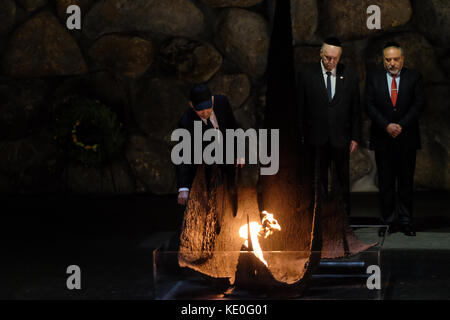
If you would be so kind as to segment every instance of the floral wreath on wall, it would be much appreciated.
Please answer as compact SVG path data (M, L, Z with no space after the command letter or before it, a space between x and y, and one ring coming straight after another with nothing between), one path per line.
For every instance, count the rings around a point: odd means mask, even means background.
M56 134L53 138L57 141L60 150L68 156L70 161L78 163L88 167L100 167L109 163L123 153L123 149L125 141L125 134L121 122L117 119L117 115L109 108L102 104L97 100L76 96L71 96L64 100L59 107L55 120Z

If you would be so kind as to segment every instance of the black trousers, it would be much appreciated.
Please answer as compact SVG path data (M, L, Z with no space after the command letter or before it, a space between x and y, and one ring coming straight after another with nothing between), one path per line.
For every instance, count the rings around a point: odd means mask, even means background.
M413 187L414 175L416 160L416 149L411 149L399 148L394 145L389 145L386 150L375 150L375 155L378 173L381 214L381 221L385 224L392 224L398 222L404 226L412 223ZM398 221L396 219L396 212L398 215Z
M328 142L326 144L318 147L320 182L320 186L321 194L327 198L329 194L328 189L328 173L331 168L331 178L336 180L332 181L331 187L331 191L340 197L341 197L345 211L349 216L351 211L350 200L350 183L349 168L350 152L349 145L340 148L334 147ZM314 170L316 162L316 147L310 146L310 151L312 166L312 170Z

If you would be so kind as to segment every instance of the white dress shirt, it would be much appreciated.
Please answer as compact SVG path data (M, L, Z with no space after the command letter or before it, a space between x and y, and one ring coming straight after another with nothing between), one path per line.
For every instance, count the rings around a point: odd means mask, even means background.
M333 98L335 94L336 82L336 68L335 68L331 70L331 87L332 98ZM323 74L324 82L325 82L325 86L327 89L327 80L328 76L327 74L328 70L324 67L322 60L320 62Z

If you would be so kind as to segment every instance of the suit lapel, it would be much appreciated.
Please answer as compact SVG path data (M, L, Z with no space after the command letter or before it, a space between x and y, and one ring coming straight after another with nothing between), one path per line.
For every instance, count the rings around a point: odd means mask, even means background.
M216 98L214 101L214 109L213 109L216 119L219 130L222 130L222 128L226 128L226 125L222 122L224 122L225 115L221 112L224 110L222 110L220 105L216 104Z
M380 79L381 80L379 80L382 85L382 88L384 88L383 92L386 100L388 104L392 107L393 107L391 99L389 92L389 88L390 84L388 83L387 78L386 71L382 72L381 71Z
M397 108L400 104L400 100L403 96L402 92L404 91L405 86L405 82L407 82L407 70L408 69L404 68L401 70L400 79L400 84L398 89L398 93L396 105Z
M317 70L315 73L315 80L317 84L320 89L319 89L322 93L323 98L329 103L328 95L327 90L324 79L323 71L322 70L321 64L320 61L317 65Z
M334 104L338 102L343 90L343 83L344 79L343 75L344 73L344 69L343 65L339 64L338 64L336 72L336 79L335 94L333 98L332 103Z

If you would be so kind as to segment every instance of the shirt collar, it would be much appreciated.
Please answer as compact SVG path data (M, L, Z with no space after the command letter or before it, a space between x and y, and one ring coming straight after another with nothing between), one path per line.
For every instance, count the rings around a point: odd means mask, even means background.
M401 69L395 76L397 77L395 78L400 78L402 71ZM388 71L386 71L387 75L392 78L394 76Z
M322 59L321 58L320 63L322 69L322 73L325 74L329 71L324 67ZM336 74L337 68L335 68L331 70L332 75L335 76L336 76Z

